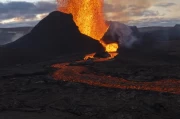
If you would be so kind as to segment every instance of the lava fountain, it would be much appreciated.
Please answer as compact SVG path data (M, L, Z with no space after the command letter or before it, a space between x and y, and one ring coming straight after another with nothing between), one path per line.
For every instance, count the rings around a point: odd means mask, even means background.
M101 39L109 28L109 26L105 21L103 11L103 2L104 0L66 0L57 0L58 6L58 10L65 13L71 14L73 15L73 19L78 27L81 33L91 37L94 39L99 40L100 42L105 48L107 52L116 52L118 48L118 44L116 43L108 44L104 43Z

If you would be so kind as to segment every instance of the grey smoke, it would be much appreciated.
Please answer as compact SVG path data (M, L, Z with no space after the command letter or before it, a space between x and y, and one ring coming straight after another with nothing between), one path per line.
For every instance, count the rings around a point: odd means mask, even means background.
M115 42L118 42L120 46L125 46L123 47L131 48L133 44L137 41L137 39L133 34L133 32L130 27L122 23L113 21L112 23L111 21L107 23L111 24L110 25L109 29L107 33L107 35L111 37L110 39Z
M24 33L17 33L11 38L10 42L13 42L25 35Z

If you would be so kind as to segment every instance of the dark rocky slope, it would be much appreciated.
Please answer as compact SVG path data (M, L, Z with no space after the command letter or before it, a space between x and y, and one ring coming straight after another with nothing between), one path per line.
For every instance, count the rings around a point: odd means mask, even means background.
M36 25L29 34L26 35L14 42L3 46L1 49L0 58L0 66L3 65L8 64L8 65L12 64L16 64L25 62L26 63L30 61L37 61L43 60L48 57L53 58L54 56L58 56L71 54L78 53L83 53L85 54L99 51L103 49L100 43L97 41L91 38L80 33L80 32L73 19L72 15L63 13L56 11L51 13L45 18Z

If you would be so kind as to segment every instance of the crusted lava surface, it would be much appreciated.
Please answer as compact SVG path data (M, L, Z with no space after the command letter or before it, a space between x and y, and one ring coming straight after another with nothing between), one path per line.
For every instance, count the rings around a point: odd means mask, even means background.
M151 49L141 50L137 48L127 49L121 49L118 56L113 59L105 58L100 58L90 59L85 61L82 54L71 54L57 57L53 60L46 61L38 63L20 64L12 67L0 68L0 118L12 119L19 119L23 118L32 119L46 118L59 119L59 118L64 119L66 118L71 119L92 119L90 118L99 119L114 119L118 118L127 119L172 119L178 119L180 115L180 83L179 76L180 72L179 54L178 47L171 47L172 49L168 51L157 50L155 51ZM172 41L171 44L178 44L180 41Z
M110 71L112 67L117 68L119 67L115 60L105 61L105 59L97 59L84 61L74 55L70 55L65 57L60 57L54 60L46 62L42 62L37 64L21 65L11 68L1 69L0 76L1 77L0 84L0 118L13 119L27 118L28 119L50 118L57 119L61 118L62 119L68 118L69 119L92 119L90 118L99 119L114 119L118 118L127 119L167 119L171 118L176 119L180 117L180 99L178 81L177 79L169 79L165 80L160 83L128 81L122 78L114 77L109 74L105 74L101 69L99 72L93 70L98 68L105 69L109 68ZM54 73L58 73L58 80L54 80L53 75ZM152 90L156 87L162 90ZM115 65L110 67L109 67L109 63ZM147 90L141 89L147 86ZM132 87L130 88L121 88L123 87ZM100 64L104 62L104 65ZM173 90L168 90L170 88Z

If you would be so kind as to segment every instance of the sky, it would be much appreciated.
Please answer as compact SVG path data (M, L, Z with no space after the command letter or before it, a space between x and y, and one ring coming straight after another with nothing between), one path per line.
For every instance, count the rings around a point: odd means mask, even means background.
M124 23L128 25L135 25L139 27L152 26L173 26L176 24L180 24L180 16L179 12L180 8L180 0L104 0L104 15L106 19L106 20L113 21L118 21ZM51 12L55 10L56 10L56 1L54 0L0 0L0 27L14 27L29 26L33 26L37 24L37 23Z

